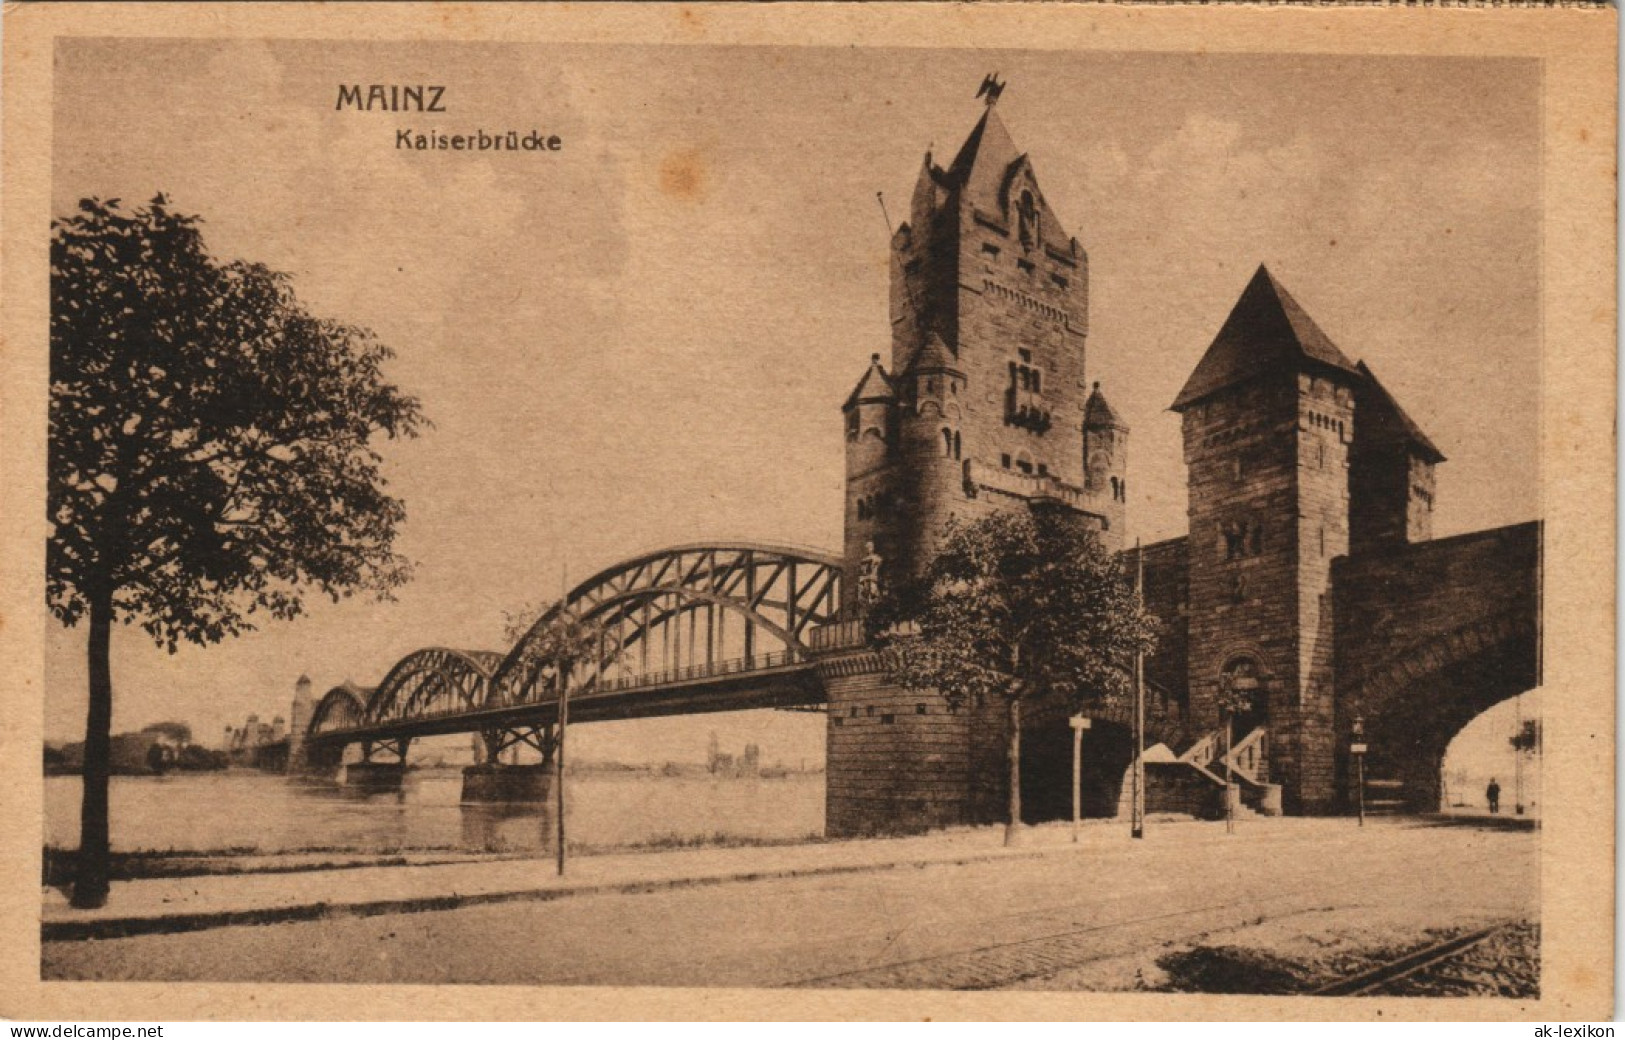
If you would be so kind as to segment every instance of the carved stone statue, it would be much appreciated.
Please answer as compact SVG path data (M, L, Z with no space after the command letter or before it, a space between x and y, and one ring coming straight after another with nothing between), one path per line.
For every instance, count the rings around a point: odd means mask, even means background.
M866 554L859 562L857 581L857 600L860 608L868 608L878 601L881 595L881 572L884 560L876 551L873 540L866 543Z

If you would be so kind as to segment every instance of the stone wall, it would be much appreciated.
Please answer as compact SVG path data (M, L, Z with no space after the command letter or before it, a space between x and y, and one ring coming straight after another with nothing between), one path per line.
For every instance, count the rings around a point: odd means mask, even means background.
M940 695L903 689L888 682L880 655L865 650L833 654L820 660L820 676L827 692L826 832L831 838L880 833L905 833L971 821L972 743L968 716L950 712Z

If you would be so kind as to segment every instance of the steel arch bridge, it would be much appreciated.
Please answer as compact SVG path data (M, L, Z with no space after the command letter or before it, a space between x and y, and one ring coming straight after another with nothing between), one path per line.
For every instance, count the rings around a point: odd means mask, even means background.
M642 554L609 566L580 583L546 611L508 653L430 648L407 654L363 700L354 687L336 687L318 704L306 736L314 748L360 742L369 756L374 745L389 747L404 758L405 742L416 736L463 732L482 732L493 751L522 740L543 749L556 716L558 691L552 672L537 666L533 650L542 633L564 614L599 632L598 650L567 677L573 721L816 704L824 699L807 653L810 630L834 621L841 599L842 564L838 557L811 550L759 543L731 542L684 545Z

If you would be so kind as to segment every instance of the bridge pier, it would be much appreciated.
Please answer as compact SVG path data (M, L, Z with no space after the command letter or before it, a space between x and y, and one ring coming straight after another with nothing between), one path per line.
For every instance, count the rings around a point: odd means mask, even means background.
M518 765L489 762L464 768L461 801L465 804L545 804L552 793L552 764L532 764Z
M381 792L396 791L401 788L406 768L405 762L360 761L344 766L344 786L367 792Z

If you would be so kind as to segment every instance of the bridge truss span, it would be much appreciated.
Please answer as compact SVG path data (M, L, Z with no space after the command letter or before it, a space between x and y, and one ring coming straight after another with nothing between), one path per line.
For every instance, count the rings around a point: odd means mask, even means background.
M478 709L486 703L490 676L505 656L498 651L471 651L442 648L426 648L410 654L398 662L374 691L366 706L365 723L375 725L430 716L463 713Z
M564 612L599 632L599 649L571 678L572 693L604 695L641 688L705 681L796 666L806 660L808 632L834 620L840 602L841 562L837 557L809 550L754 543L683 545L633 557L603 570L576 586L534 624L492 674L487 705L494 707L538 703L556 696L551 676L532 665L531 644Z

